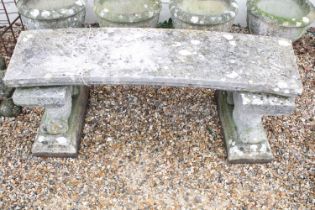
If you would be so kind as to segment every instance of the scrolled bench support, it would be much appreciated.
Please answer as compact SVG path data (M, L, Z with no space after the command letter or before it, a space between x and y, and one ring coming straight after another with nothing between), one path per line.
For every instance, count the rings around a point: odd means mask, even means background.
M279 96L249 93L230 93L223 91L217 91L217 95L219 110L219 114L222 125L229 162L234 163L261 163L270 162L273 158L270 146L262 122L262 117L266 115L283 115L292 113L294 109L294 98L278 97ZM231 103L231 99L233 99L233 103Z
M32 148L32 153L36 156L73 157L77 156L81 134L88 97L88 88L84 87L76 88L78 87L56 87L34 88L25 88L16 90L13 96L14 102L17 104L28 107L41 106L45 107L45 112L42 119L39 130Z

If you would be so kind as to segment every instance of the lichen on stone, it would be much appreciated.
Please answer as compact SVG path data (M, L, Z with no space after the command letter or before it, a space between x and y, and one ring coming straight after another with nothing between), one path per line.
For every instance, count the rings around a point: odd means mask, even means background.
M31 19L42 20L48 20L63 19L74 15L83 11L85 11L85 2L82 0L66 0L48 1L26 0L21 0L17 2L17 6L19 13L23 16Z
M223 24L233 20L238 12L238 5L235 0L213 1L205 0L207 1L193 0L172 0L170 4L170 9L172 16L176 17L177 19L186 23L198 25L212 25Z
M101 25L103 25L102 22L105 21L119 24L126 23L136 23L149 20L155 17L159 16L161 8L161 4L159 0L127 0L129 1L121 0L96 0L94 6L94 11L98 18Z
M259 17L268 22L271 22L279 24L285 27L303 27L307 26L311 23L310 19L315 20L314 7L309 0L290 0L282 1L274 0L276 1L256 0L248 0L247 4L248 12L258 17ZM290 3L295 5L291 6L289 10L284 10L285 8L278 9L280 6L284 6ZM295 12L291 12L292 14L289 12L295 10Z

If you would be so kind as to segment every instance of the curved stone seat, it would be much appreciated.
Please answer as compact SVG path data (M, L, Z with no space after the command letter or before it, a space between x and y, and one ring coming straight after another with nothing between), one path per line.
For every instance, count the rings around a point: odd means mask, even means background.
M15 103L25 106L43 105L46 110L33 149L34 155L55 156L73 156L77 155L80 136L88 95L85 86L99 84L112 85L116 84L178 86L212 88L218 90L219 114L221 120L227 148L229 162L267 162L272 160L272 153L261 120L263 115L279 115L291 113L294 109L294 98L302 92L302 87L292 46L290 41L279 38L217 32L180 30L143 29L98 28L96 29L70 29L31 31L23 32L20 36L4 79L6 85L18 88L13 95Z
M102 28L100 29L71 29L30 31L22 32L16 47L4 81L9 87L59 86L78 85L113 84L157 85L176 86L190 86L219 89L223 90L268 93L286 96L294 96L302 93L302 87L297 68L291 42L283 39L250 35L213 32L181 30L137 29L118 29Z

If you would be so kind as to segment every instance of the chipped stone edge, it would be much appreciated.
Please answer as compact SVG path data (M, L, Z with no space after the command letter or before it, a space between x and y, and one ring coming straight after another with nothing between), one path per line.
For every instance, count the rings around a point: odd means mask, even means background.
M43 87L19 88L16 89L12 97L15 103L20 105L21 106L33 107L40 106L64 106L65 104L67 92L68 87L64 86L60 86L62 87L51 87L47 88Z
M228 97L228 103L233 105L235 101L235 97L237 101L238 100L242 101L242 105L245 110L249 111L253 109L255 109L256 114L267 115L271 115L275 116L284 115L288 115L292 114L295 110L296 105L295 104L296 97L288 97L278 96L270 94L253 93L247 92L241 92L243 93L234 94L234 99ZM232 99L233 103L229 103ZM230 91L229 93L228 91L228 96L229 96Z

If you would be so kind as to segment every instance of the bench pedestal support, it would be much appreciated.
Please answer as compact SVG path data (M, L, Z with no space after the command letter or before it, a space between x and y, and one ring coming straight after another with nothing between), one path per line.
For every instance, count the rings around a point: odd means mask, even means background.
M292 99L256 94L230 93L223 91L217 91L217 95L219 110L219 114L222 125L228 157L228 161L232 163L266 163L272 161L273 157L271 150L262 122L262 117L265 115L277 115L288 114L292 112L294 108L294 100Z
M24 106L45 106L45 112L40 125L32 150L33 155L37 156L58 157L77 157L81 136L88 99L88 88L84 87L81 87L78 92L76 88L66 87L55 88L25 89L18 89L14 95L14 102Z

